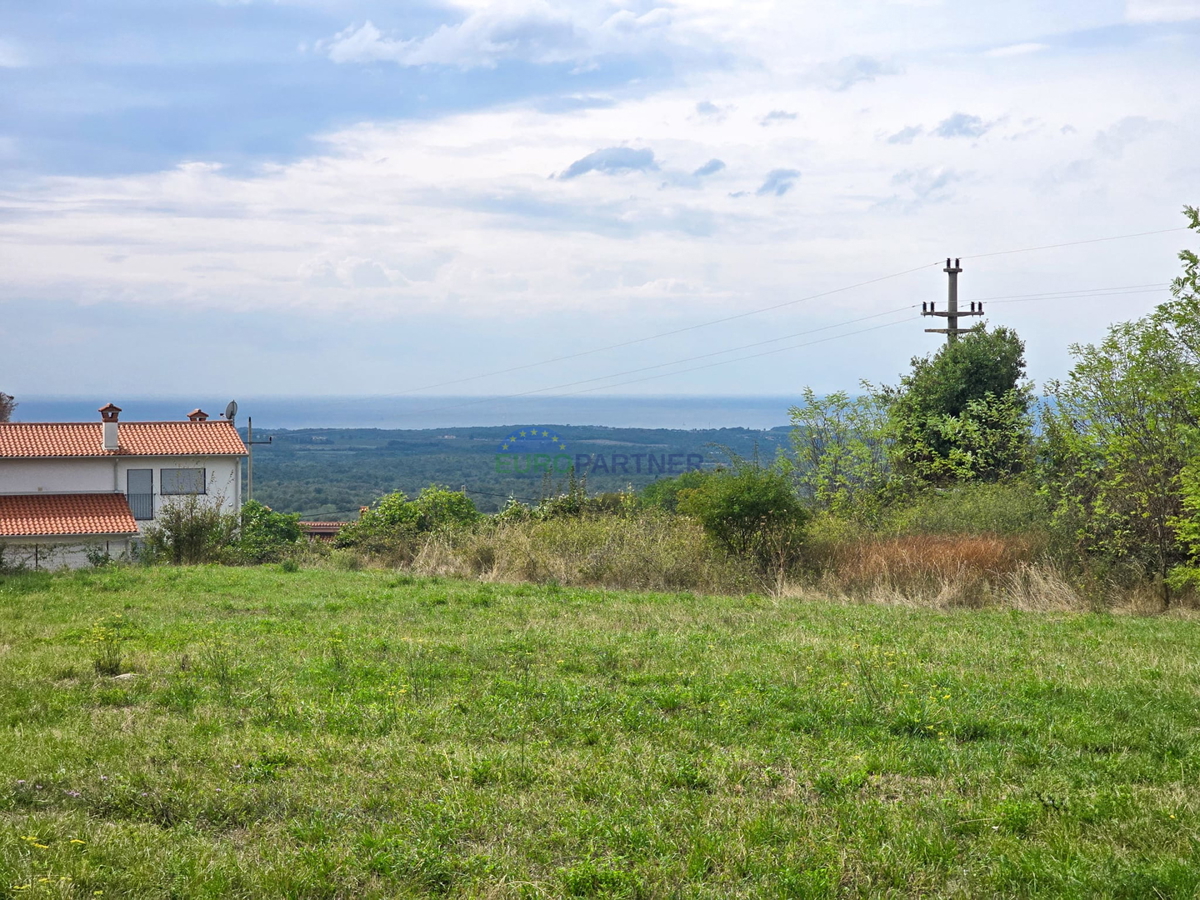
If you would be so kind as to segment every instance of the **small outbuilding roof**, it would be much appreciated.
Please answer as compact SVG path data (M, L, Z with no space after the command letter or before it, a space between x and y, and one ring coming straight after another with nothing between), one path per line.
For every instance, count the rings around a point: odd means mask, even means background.
M0 495L0 537L80 537L123 536L137 534L138 528L124 495L117 493L76 493L61 494Z

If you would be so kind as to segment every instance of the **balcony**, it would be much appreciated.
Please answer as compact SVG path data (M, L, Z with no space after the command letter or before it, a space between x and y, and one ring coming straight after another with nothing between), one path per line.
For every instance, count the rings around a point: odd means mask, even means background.
M130 509L135 520L150 520L154 518L154 514L153 493L128 493L126 497Z

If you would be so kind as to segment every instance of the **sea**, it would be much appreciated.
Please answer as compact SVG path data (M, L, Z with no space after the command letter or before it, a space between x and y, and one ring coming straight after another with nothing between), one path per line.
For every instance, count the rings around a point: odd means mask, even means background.
M789 408L799 402L797 396L640 396L623 396L508 398L487 397L273 396L237 398L236 423L243 426L251 418L256 428L274 429L348 428L421 429L480 426L559 425L681 429L745 428L763 430L789 425ZM97 410L110 400L121 407L123 421L180 420L197 406L215 418L225 411L229 397L102 397L63 396L21 396L12 421L29 422L99 421Z

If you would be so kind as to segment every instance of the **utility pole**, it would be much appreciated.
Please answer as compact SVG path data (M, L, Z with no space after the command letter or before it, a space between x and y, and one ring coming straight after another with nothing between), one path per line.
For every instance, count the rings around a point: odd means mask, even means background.
M253 499L253 446L257 444L260 445L267 445L273 443L273 436L269 437L266 441L253 441L253 434L252 417L248 417L247 422L247 442L248 455L247 478L247 502Z
M938 328L924 329L928 333L947 334L947 343L955 343L959 334L969 333L972 329L959 327L958 323L959 317L983 315L983 303L971 302L969 310L958 310L958 274L962 272L959 259L955 259L951 266L951 258L947 258L944 270L949 276L947 311L936 311L936 303L922 303L922 315L947 318L947 328Z

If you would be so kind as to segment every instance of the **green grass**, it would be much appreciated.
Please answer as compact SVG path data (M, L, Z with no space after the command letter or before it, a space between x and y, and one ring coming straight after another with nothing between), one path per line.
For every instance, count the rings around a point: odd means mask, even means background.
M0 895L18 897L882 897L1195 897L1200 895L1200 674L1200 620L926 610L668 594L636 594L416 579L382 572L284 571L266 568L121 569L65 575L0 577Z

